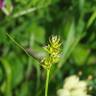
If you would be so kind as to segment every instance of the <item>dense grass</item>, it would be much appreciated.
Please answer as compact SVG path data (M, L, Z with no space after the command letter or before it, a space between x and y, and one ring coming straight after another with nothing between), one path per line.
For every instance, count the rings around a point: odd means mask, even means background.
M50 75L49 88L48 96L56 96L56 93L58 89L62 87L63 82L66 77L74 74L79 75L80 75L80 78L85 80L91 77L93 78L89 81L89 85L93 88L88 92L92 94L92 96L96 96L96 0L5 0L6 7L5 8L8 12L10 14L6 14L6 12L2 9L0 9L0 96L44 96L44 85L46 72L45 71L37 60L32 57L27 55L24 51L24 49L28 48L32 48L32 50L36 51L36 56L37 54L40 58L44 53L44 49L43 48L47 43L48 45L48 38L53 35L57 35L60 36L62 43L62 50L60 62L58 64L54 64L51 71ZM10 39L6 33L8 33L15 40ZM23 48L20 48L20 46L14 42L14 40L20 44Z

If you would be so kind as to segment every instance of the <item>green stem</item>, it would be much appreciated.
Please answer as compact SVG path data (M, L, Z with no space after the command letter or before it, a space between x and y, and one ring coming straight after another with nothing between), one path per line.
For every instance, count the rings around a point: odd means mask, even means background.
M13 42L20 48L29 56L30 56L28 52L18 43L17 43L13 37L7 33L6 34L10 39L11 41L12 39L12 43Z
M47 69L47 74L46 79L45 92L45 96L48 96L48 83L49 79L50 69Z

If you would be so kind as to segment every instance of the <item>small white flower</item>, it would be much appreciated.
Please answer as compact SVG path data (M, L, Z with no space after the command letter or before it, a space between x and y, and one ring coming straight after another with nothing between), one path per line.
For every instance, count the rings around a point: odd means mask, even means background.
M70 89L69 90L77 87L78 81L79 83L79 78L77 76L73 75L74 76L71 76L65 79L65 83L63 87L66 89Z
M57 91L57 95L60 96L70 96L70 94L69 90L64 89L60 89Z
M63 88L58 90L57 93L58 96L90 96L92 95L88 95L87 92L87 82L83 80L79 80L79 77L75 75L71 76L67 78L66 78L64 83Z

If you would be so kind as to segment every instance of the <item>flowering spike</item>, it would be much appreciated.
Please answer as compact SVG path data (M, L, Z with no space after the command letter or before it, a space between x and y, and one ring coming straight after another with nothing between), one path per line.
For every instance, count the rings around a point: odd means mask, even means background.
M49 38L49 44L46 46L44 48L47 53L47 55L42 61L42 65L45 69L49 69L51 66L53 64L58 62L60 58L59 59L60 55L60 48L61 44L60 41L60 37L55 36L51 36L53 37Z

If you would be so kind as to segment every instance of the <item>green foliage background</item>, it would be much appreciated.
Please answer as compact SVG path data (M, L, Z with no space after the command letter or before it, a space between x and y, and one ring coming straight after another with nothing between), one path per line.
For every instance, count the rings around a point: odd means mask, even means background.
M90 82L90 86L94 88L90 91L89 92L93 95L91 96L96 96L96 0L5 0L7 1L6 6L8 3L10 8L12 3L13 9L12 13L8 16L6 16L0 9L0 96L44 96L44 91L45 73L46 73L39 63L30 56L27 56L23 51L23 50L18 47L10 40L6 34L6 32L10 34L17 42L25 48L31 48L37 52L38 52L41 57L42 53L44 52L42 47L47 44L48 40L49 37L53 35L58 35L61 37L62 45L62 51L60 63L53 66L50 77L49 90L49 96L56 96L56 91L60 88L62 87L63 81L66 77L73 74L77 74L78 75L81 71L82 73L81 78L83 79L87 79L89 75L90 76L94 77L93 78ZM31 10L30 12L27 10Z

